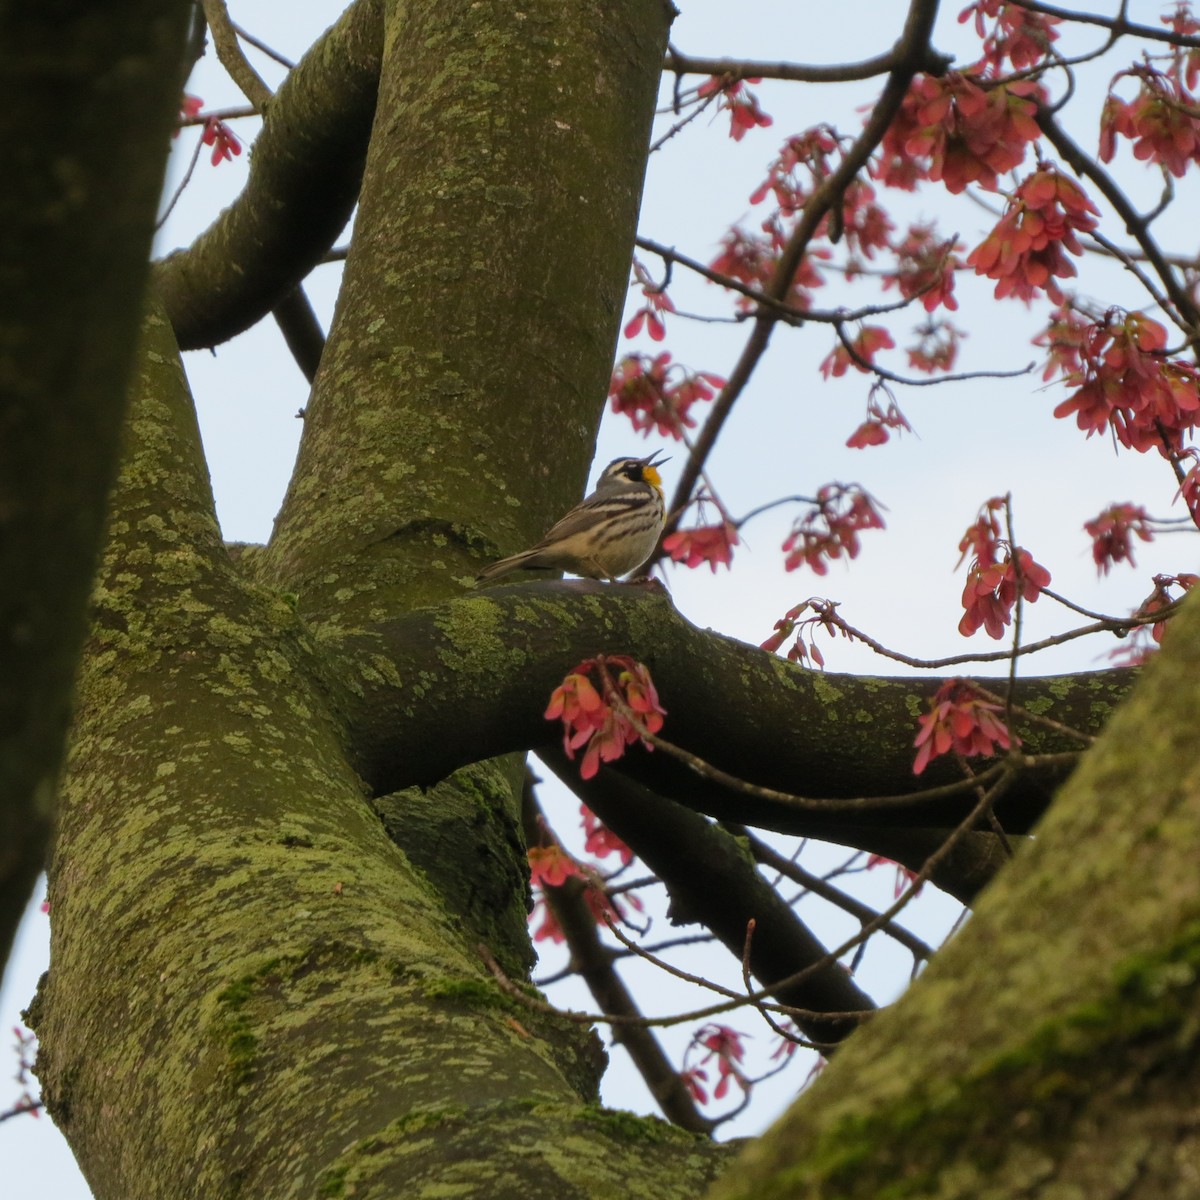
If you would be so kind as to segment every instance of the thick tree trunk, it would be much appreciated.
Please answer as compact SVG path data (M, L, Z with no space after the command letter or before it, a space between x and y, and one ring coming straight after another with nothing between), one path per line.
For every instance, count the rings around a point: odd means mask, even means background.
M105 497L114 477L154 220L184 71L184 39L192 5L182 1L118 0L102 5L86 0L30 4L0 2L0 156L6 174L0 192L0 971L36 876L43 868L70 711L71 689L86 628L86 602L103 534Z
M685 1135L609 1119L592 1108L602 1053L591 1035L505 1000L487 980L474 945L479 933L454 912L462 888L443 894L388 840L349 767L320 679L320 653L286 599L243 583L226 558L211 511L198 436L166 322L152 317L142 353L142 372L80 696L69 783L52 880L53 968L33 1011L44 1095L98 1197L335 1194L353 1182L396 1188L421 1176L473 1187L478 1195L592 1195L595 1177L615 1196L649 1173L662 1195L694 1193L719 1152ZM492 916L491 944L514 975L527 965L522 864L515 846L458 869L493 874L504 903ZM479 774L452 853L474 853L472 819L507 803L507 785L495 770ZM560 1151L595 1131L590 1155Z

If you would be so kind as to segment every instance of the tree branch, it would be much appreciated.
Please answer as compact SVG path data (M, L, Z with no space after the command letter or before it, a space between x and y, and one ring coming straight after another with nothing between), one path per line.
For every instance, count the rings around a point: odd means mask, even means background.
M661 797L611 770L585 782L560 748L543 748L538 757L659 876L670 893L672 924L699 923L710 929L736 959L742 959L748 921L757 921L748 961L752 972L780 1003L807 1010L836 1013L875 1009L874 1001L857 987L847 972L836 964L827 964L795 986L771 986L826 958L828 951L757 871L751 859L732 835L686 808ZM845 1019L818 1020L795 1018L805 1037L829 1047L858 1029L859 1022Z
M311 49L271 100L251 158L246 186L238 198L190 248L172 253L155 267L155 279L183 350L217 345L256 323L310 272L345 226L356 202L373 115L382 47L381 0L357 0Z
M1200 37L1177 34L1169 30L1133 23L1124 18L1125 5L1121 4L1121 14L1114 17L1068 9L1034 0L1010 0L1015 6L1034 13L1053 17L1071 24L1087 24L1109 29L1115 37L1127 34L1148 40L1159 41L1182 47L1200 47Z
M273 307L271 314L282 334L288 348L307 381L313 384L326 344L326 339L318 318L302 286L298 285Z
M679 75L688 74L733 78L767 78L793 82L830 83L863 80L885 74L896 67L897 47L872 58L854 63L823 65L737 60L729 58L708 58L686 55L674 50L670 51L664 60L664 71ZM950 58L930 53L927 71L945 70Z
M543 886L543 895L568 943L573 969L585 983L604 1014L621 1018L642 1017L640 1008L615 969L614 952L602 942L594 915L584 899L585 884L576 876L558 887ZM676 1126L710 1136L717 1122L701 1114L679 1074L666 1055L652 1029L635 1021L622 1020L612 1025L613 1040L624 1047L664 1115ZM527 779L523 799L523 822L528 846L542 844L544 819Z
M225 0L202 0L204 13L221 63L247 99L257 110L264 113L268 111L274 93L252 66L240 46L238 30L230 18ZM309 383L313 383L325 344L324 334L303 288L299 284L273 307L272 314L290 351Z
M856 845L904 862L922 861L970 804L954 794L897 810L871 808L865 798L960 782L952 766L936 761L919 781L912 774L915 716L940 679L872 678L809 672L743 643L695 628L680 616L659 588L616 586L582 582L512 584L402 616L368 631L342 634L343 666L333 680L358 770L378 792L435 781L470 759L543 745L557 736L542 715L551 691L578 662L600 651L632 654L649 665L668 713L666 729L675 745L693 749L726 773L772 789L847 800L844 811L814 811L730 790L662 754L630 749L618 769L664 796L718 818ZM1107 671L1084 675L1025 679L1017 684L1015 702L1034 711L1051 707L1065 724L1093 733L1131 685L1132 671ZM1006 830L1017 835L1031 829L1066 771L1059 766L1023 771L998 809ZM1058 733L1033 727L1021 730L1029 754L1077 750L1077 743ZM954 892L966 899L990 876L995 862L975 847L976 874Z
M250 103L261 110L265 109L273 94L269 87L249 62L241 49L235 28L230 18L225 0L201 0L203 11L211 33L219 61Z

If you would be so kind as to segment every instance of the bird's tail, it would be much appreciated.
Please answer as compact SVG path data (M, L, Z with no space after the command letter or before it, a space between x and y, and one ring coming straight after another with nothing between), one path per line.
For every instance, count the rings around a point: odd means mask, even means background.
M476 576L476 582L490 580L522 568L534 555L530 550L519 553L499 560L482 569Z

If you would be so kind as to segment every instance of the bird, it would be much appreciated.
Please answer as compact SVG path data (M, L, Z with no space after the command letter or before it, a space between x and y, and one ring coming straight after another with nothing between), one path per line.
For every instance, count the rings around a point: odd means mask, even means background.
M657 467L670 460L655 453L644 458L624 457L613 460L602 471L594 491L559 520L540 541L528 549L490 564L479 573L476 582L493 579L516 570L559 570L589 578L613 582L644 564L654 549L665 522L665 507L662 483Z

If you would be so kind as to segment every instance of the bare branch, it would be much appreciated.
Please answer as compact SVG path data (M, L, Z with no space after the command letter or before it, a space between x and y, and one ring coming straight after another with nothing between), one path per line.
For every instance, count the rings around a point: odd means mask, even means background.
M266 43L258 38L235 22L231 25L239 38L256 48L279 64L290 70L294 68L295 63Z
M382 42L381 0L357 0L315 44L273 97L256 142L244 191L190 247L170 255L155 267L156 281L182 349L216 346L261 319L315 266L344 227L356 201L374 109Z
M1090 24L1111 30L1116 37L1128 35L1182 47L1200 47L1200 37L1176 34L1168 30L1130 22L1124 16L1124 4L1116 17L1110 17L1093 13L1085 13L1044 3L1039 0L1010 0L1014 5L1027 11L1057 18L1072 24Z
M664 62L664 70L678 75L691 74L735 79L762 78L799 82L828 83L864 80L888 73L897 66L897 49L892 49L871 59L853 63L830 65L812 65L783 62L766 62L692 56L671 49ZM948 56L935 55L931 52L925 69L933 73L943 72L951 60Z
M761 864L769 867L814 895L840 908L864 924L872 920L878 915L877 911L781 854L752 831L743 826L730 826L735 835L746 839L756 860ZM903 926L889 921L881 931L898 942L911 952L915 961L928 961L934 952L932 947Z
M264 108L270 100L273 93L242 52L235 29L228 12L225 0L200 0L211 33L219 61L248 100L259 109Z
M542 892L570 947L572 964L607 1017L640 1018L643 1014L613 966L613 952L601 942L594 917L584 899L585 883L579 878L570 878L560 887L544 886ZM651 1030L639 1022L614 1025L613 1038L625 1048L665 1116L674 1124L697 1133L711 1133L715 1123L699 1112L692 1097ZM527 772L522 803L522 816L527 846L541 844L554 837L535 797Z
M773 982L825 957L827 950L762 877L730 834L694 813L611 771L589 781L581 780L560 749L541 751L540 758L663 880L671 897L671 909L675 923L698 922L711 930L737 960L743 956L746 922L756 918L759 929L751 952L751 970L777 1002L797 1010L793 1015L806 1037L824 1045L839 1042L857 1027L857 1021L830 1015L874 1009L873 1001L839 968L815 972L800 989L778 989Z

